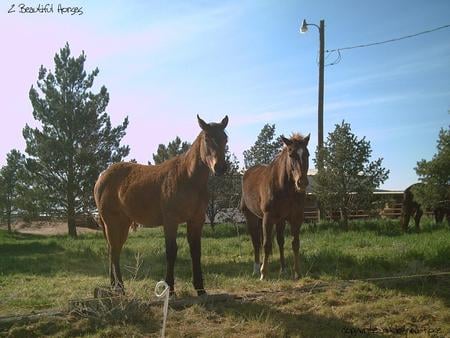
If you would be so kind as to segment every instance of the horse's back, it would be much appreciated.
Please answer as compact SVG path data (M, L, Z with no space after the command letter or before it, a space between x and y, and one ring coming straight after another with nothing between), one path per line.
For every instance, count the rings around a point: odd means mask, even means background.
M122 162L113 164L100 175L95 186L94 193L97 206L101 215L105 213L123 214L133 221L148 225L160 225L160 186L161 176L156 167L127 162ZM150 221L149 214L153 216Z
M244 174L242 184L241 210L247 209L260 218L262 218L263 214L263 207L262 205L267 197L268 196L264 196L264 192L268 193L267 184L268 186L268 166L264 165L258 165L248 169Z

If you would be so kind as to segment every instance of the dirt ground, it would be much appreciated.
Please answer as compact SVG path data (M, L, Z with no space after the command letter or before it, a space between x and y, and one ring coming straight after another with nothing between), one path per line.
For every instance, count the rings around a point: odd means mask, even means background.
M29 222L17 221L12 224L12 230L22 233L34 234L47 235L63 235L68 233L68 228L66 222L51 221L37 221ZM77 233L90 233L102 230L100 228L97 230L84 227L77 227ZM7 224L0 224L0 229L7 229Z

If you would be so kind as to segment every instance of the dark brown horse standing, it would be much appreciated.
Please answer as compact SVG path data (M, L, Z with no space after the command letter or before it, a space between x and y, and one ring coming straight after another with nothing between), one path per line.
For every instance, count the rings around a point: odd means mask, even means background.
M99 176L94 189L94 195L99 214L99 218L109 247L111 285L117 291L123 293L124 287L119 262L121 250L127 238L130 226L135 222L149 227L164 226L167 267L165 280L174 293L174 266L177 254L176 237L179 223L187 222L187 234L192 262L193 284L199 295L205 294L201 266L201 236L208 199L207 183L210 170L218 176L225 172L225 147L228 140L224 130L228 123L227 115L220 123L207 123L197 116L198 122L202 130L188 151L184 154L170 159L159 165L143 165L132 163L118 163L112 165Z
M247 170L243 178L241 206L241 210L246 218L254 249L255 259L255 270L260 266L260 253L261 243L264 249L263 263L260 269L261 279L266 279L268 271L268 262L272 249L272 235L274 224L276 224L277 238L280 251L281 270L285 269L284 254L284 232L285 220L290 223L292 237L292 246L294 257L294 279L298 278L300 274L299 267L299 232L304 216L305 190L308 184L307 174L309 165L309 153L307 147L310 136L303 137L295 133L290 139L281 136L285 146L279 155L268 165L257 165Z
M403 196L402 207L401 223L403 231L406 232L408 229L410 218L414 215L415 227L416 231L420 231L420 221L423 214L424 213L421 205L416 199L414 195L414 189L422 185L424 183L415 183L407 188L404 192ZM441 223L446 216L448 221L450 221L450 204L448 199L441 202L438 206L433 209L435 220L437 224ZM450 187L448 187L449 197L450 195Z

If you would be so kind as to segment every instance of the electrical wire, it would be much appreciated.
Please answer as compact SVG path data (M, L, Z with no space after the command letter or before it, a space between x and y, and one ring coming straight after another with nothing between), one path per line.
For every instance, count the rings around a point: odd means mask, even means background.
M327 53L358 48L362 48L377 45L394 42L414 37L421 35L430 33L439 30L450 27L450 23L436 28L409 35L391 39L378 42L371 43L352 46L335 49L330 50L326 50Z
M369 47L398 41L411 38L422 35L434 32L443 29L450 27L450 23L446 25L440 26L432 29L400 37L382 41L371 43L357 45L328 50L325 50L326 53L328 53L327 58L333 53L338 53L338 55L334 61L330 63L324 66L330 66L338 64L341 61L342 57L340 52L344 50L348 50L352 49Z

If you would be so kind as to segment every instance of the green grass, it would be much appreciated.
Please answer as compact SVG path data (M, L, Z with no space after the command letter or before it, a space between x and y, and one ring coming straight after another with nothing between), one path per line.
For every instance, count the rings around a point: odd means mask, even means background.
M287 275L279 276L278 250L276 244L270 266L270 278L263 282L252 276L252 250L250 240L241 226L239 238L233 225L219 224L214 231L206 225L202 241L202 262L206 288L211 293L226 292L236 294L266 292L256 299L206 305L194 305L181 310L170 310L167 330L168 336L293 336L308 337L331 336L377 336L408 332L411 336L450 335L450 276L387 280L363 281L367 278L423 274L436 271L450 271L450 230L448 225L437 227L429 220L425 220L423 232L402 234L398 221L378 221L352 222L348 232L341 231L336 224L304 225L301 234L301 280L291 281L292 270ZM109 284L106 244L101 233L82 235L76 240L63 236L43 236L12 233L0 230L0 316L23 314L55 308L66 309L69 300L91 297L96 286ZM36 322L19 322L13 325L0 326L0 334L18 337L43 336L158 336L160 332L161 308L156 306L152 311L132 315L126 311L117 317L80 318L71 316L60 318L43 318ZM156 282L163 279L165 271L164 242L162 228L132 231L121 255L121 262L127 295L144 300L153 299L153 289ZM180 225L178 236L178 256L175 269L177 297L195 294L191 282L191 266L185 227ZM291 239L287 234L285 248L288 266L292 266ZM326 282L328 286L302 293L299 288Z

